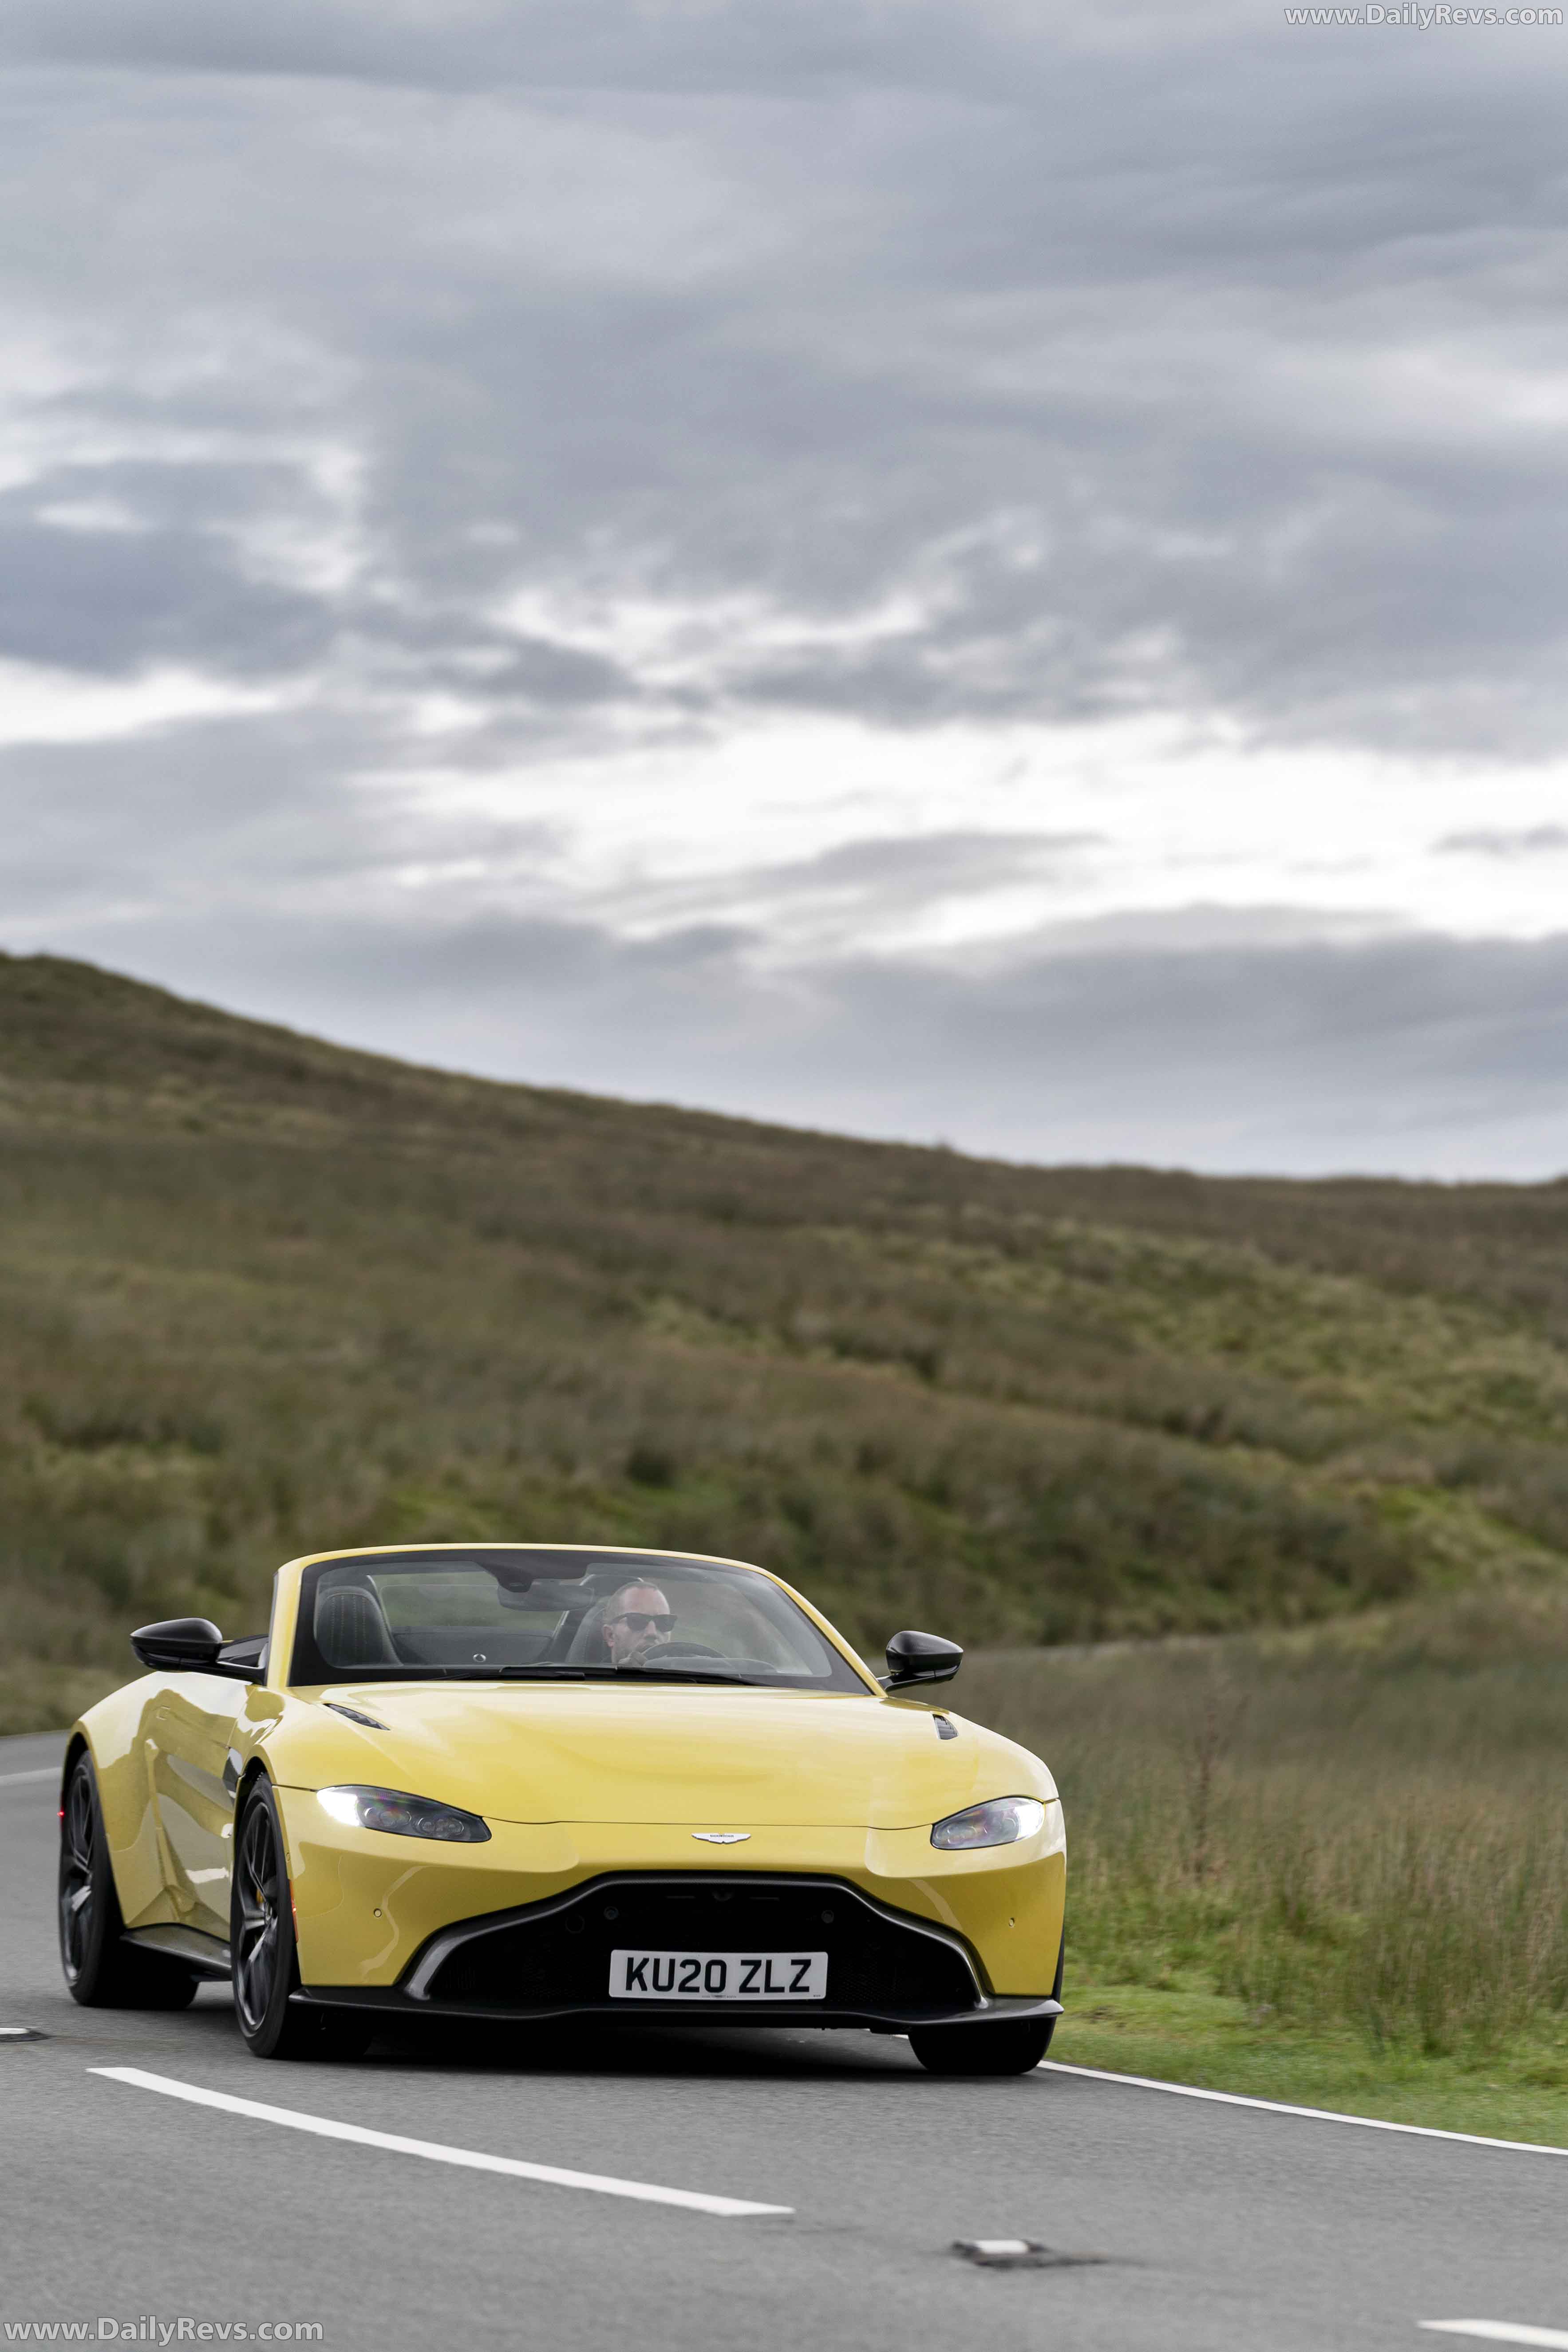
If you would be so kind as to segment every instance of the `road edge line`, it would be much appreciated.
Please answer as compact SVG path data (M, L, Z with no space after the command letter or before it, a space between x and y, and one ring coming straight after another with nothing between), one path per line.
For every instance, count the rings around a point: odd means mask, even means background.
M1261 2111L1471 2146L1561 2158L1568 2157L1568 2148L1551 2144L1511 2140L1278 2102L1136 2075L1048 2061L1039 2061L1039 2070Z
M1568 2331L1523 2324L1477 2319L1446 2321L1431 2320L1417 2322L1418 2327L1425 2331L1466 2336L1469 2339L1543 2347L1568 2347Z
M293 2110L203 2087L133 2067L102 2066L86 2069L91 2074L191 2103L334 2139L493 2173L645 2202L673 2206L724 2218L792 2216L795 2209L668 2188L468 2150Z

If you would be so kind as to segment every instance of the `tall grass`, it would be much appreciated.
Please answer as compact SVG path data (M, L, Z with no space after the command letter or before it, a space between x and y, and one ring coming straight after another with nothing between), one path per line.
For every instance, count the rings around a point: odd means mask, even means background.
M1101 1981L1162 1986L1194 1981L1244 2000L1258 2025L1352 2026L1371 2047L1435 2054L1494 2051L1568 2019L1568 1819L1562 1767L1568 1744L1568 1607L1499 1599L1390 1622L1363 1650L1320 1636L1272 1646L1249 1640L1090 1657L985 1656L966 1664L968 1709L1045 1753L1062 1786L1069 1832L1069 1969Z

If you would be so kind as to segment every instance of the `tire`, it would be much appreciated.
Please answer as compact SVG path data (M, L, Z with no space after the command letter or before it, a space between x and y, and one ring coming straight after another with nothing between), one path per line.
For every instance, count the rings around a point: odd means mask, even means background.
M271 1784L262 1777L253 1782L236 1820L230 1935L235 2009L241 2033L252 2053L259 2058L290 2061L354 2056L363 2052L371 2038L374 2025L355 2014L309 2009L290 2000L300 1986L293 1911L280 1819Z
M57 1914L62 1968L70 1996L82 2006L140 2008L170 2011L188 2007L197 1989L197 1978L176 1963L128 1944L112 1871L95 1771L85 1748L77 1756L67 1781L61 1811Z
M997 2076L1022 2074L1038 2065L1050 2043L1055 2019L1002 2021L913 2030L908 2038L914 2055L927 2071L942 2075Z
M939 2074L1002 2075L1028 2072L1044 2059L1051 2043L1057 2021L1054 2016L1044 2020L984 2023L975 2026L937 2027L911 2032L909 2038L913 2053L926 2070ZM1050 1998L1061 2000L1065 1966L1065 1927Z

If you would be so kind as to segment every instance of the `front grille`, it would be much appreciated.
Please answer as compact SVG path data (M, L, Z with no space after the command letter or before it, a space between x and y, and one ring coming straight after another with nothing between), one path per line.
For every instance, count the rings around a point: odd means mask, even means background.
M410 1973L422 1997L443 2005L511 2011L605 2003L613 1949L827 1952L826 2010L890 2016L951 2013L977 2006L976 1980L963 1953L942 1938L889 1916L837 1881L752 1880L736 1872L716 1881L685 1874L664 1878L602 1879L564 1904L544 1906L487 1929L478 1921L428 1975L417 1961ZM817 2007L800 2004L803 2021ZM646 2010L650 2004L627 2002L627 2011Z

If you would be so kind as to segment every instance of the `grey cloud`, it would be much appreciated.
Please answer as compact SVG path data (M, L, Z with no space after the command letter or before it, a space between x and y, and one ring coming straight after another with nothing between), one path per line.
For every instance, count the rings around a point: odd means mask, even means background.
M651 673L627 680L519 647L511 690L525 703L633 698L649 713L742 703L849 712L892 724L1221 709L1261 737L1538 754L1562 740L1568 466L1544 420L1565 350L1556 290L1568 235L1558 161L1563 68L1542 45L1360 41L1347 99L1344 44L1262 32L1242 14L1144 21L1137 46L1071 47L1010 9L613 5L286 10L248 16L143 0L136 7L13 10L5 38L53 67L16 79L9 120L14 297L121 357L45 407L57 440L214 430L256 446L311 436L353 453L363 563L352 585L268 586L205 529L201 469L171 469L142 636L197 662L292 665L351 631L445 679L442 631L489 644L488 608L510 585L568 600L588 586L691 602L751 593L802 626L752 646L742 630L676 690ZM141 642L106 550L101 578L0 619L16 651L43 637L81 666L128 659ZM811 626L903 594L910 617L848 646ZM262 506L300 529L302 492L274 474ZM45 504L89 467L68 452L33 487ZM473 538L499 519L515 541Z
M11 940L71 936L81 923L117 919L153 924L182 901L213 906L239 898L250 920L264 923L277 909L279 894L321 875L372 881L391 845L373 810L353 794L326 789L335 765L365 756L363 734L297 714L258 723L207 722L86 745L33 746L0 752L0 803L5 813L6 852L0 881L0 920Z
M1555 756L1568 727L1568 463L1559 429L1568 230L1562 39L1298 37L1244 5L1102 9L1059 25L1005 0L284 0L258 11L181 0L19 0L4 13L0 376L11 486L0 499L0 653L105 679L169 664L279 690L277 709L0 759L8 938L91 953L227 1001L439 1060L1027 1154L1189 1158L1204 1165L1467 1167L1469 1150L1523 1174L1562 1164L1563 943L1439 942L1315 908L1189 908L1068 924L973 958L846 960L836 909L912 912L1093 856L1092 840L946 832L648 886L612 907L564 898L552 826L413 814L402 782L426 762L485 781L574 751L588 824L596 751L713 738L758 713L837 712L889 729L1170 713L1253 743L1316 741L1489 759ZM1447 855L1546 856L1556 827L1447 835ZM418 705L456 697L473 723L431 747ZM677 646L616 619L628 608L690 620Z
M1262 950L1271 953L1308 947L1363 945L1387 940L1409 928L1394 909L1321 908L1300 904L1226 905L1198 902L1173 908L1125 909L1100 916L1059 920L1042 927L1035 936L1035 949L1041 956Z
M1136 1160L1210 1169L1548 1176L1568 1167L1568 934L1531 944L1420 936L1358 946L1240 947L1018 957L970 970L913 956L761 969L751 940L732 926L703 925L639 944L581 921L492 918L418 930L364 919L271 930L189 919L159 930L156 977L310 1029L331 1002L336 1034L384 1050L536 1081L576 1085L590 1056L597 1083L621 1093L883 1137L950 1138L971 1149L1028 1160ZM145 970L133 932L121 933L113 960Z
M892 10L871 0L800 0L784 11L763 0L715 0L715 5L650 5L645 0L461 0L447 6L281 0L265 12L216 13L196 0L77 0L65 10L40 0L16 0L0 36L0 50L17 58L220 74L281 74L391 82L447 91L515 85L673 89L721 95L763 83L774 89L811 91L837 86L1003 87L1038 46L1020 37L1016 16L1006 5L954 10L947 0L903 0Z
M60 528L0 512L0 646L6 657L113 677L173 661L191 661L226 675L282 675L321 657L331 630L318 601L243 575L216 545L205 544L193 534Z
M1432 845L1437 853L1475 855L1499 859L1530 858L1542 855L1554 855L1568 849L1568 827L1557 824L1543 824L1515 829L1478 828L1449 834Z
M0 937L45 941L108 919L142 926L190 903L221 904L243 923L276 924L281 937L295 922L324 920L401 889L414 937L465 939L466 909L505 905L562 935L636 928L647 955L659 953L657 933L758 939L771 922L816 932L826 949L869 920L918 917L950 901L1070 873L1102 840L1097 834L955 831L856 839L801 859L724 866L704 875L646 875L589 900L562 883L570 830L538 815L481 817L464 808L445 818L426 794L410 797L399 779L409 756L393 723L309 707L166 728L90 745L32 745L0 751L0 795L8 845L0 887ZM419 877L413 893L397 877Z
M553 876L562 847L556 827L539 816L505 824L462 814L449 824L411 805L397 779L402 745L370 717L310 707L160 728L96 743L15 747L0 752L0 809L4 814L5 857L0 863L0 940L7 944L84 940L112 961L119 938L145 940L196 907L220 932L231 924L259 938L271 931L274 957L291 955L294 933L336 921L345 909L375 906L414 912L426 891L438 898L449 920L463 909L474 868L528 917L560 901Z
M473 632L464 650L479 656L482 666L476 673L471 661L458 668L453 680L468 692L479 690L492 698L517 697L530 703L559 705L596 704L637 697L636 681L622 666L572 646L540 637L482 638Z
M630 906L640 922L680 923L702 910L742 908L752 923L764 912L791 915L814 910L828 930L841 933L873 915L880 919L923 914L954 899L986 895L1016 884L1064 875L1104 837L1091 833L1015 833L949 830L896 836L877 835L845 842L805 858L725 868L716 874L640 883Z
M902 893L995 883L1021 872L1034 873L1060 864L1068 856L1100 843L1104 836L1087 833L1003 833L952 830L898 837L875 836L841 843L811 857L755 870L775 888L811 891L841 887Z

